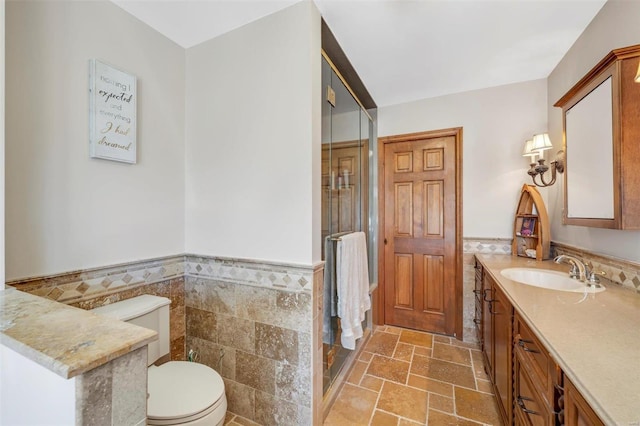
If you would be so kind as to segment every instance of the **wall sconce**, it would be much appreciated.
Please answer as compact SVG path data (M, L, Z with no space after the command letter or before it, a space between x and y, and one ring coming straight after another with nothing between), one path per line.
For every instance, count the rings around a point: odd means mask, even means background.
M539 187L545 187L553 185L556 180L556 173L564 173L564 151L559 151L556 160L552 161L549 166L545 164L544 155L544 151L551 149L552 147L549 137L547 133L543 133L534 135L532 140L526 141L522 156L530 156L530 168L527 173L531 176L534 184ZM551 180L547 182L544 175L551 167ZM535 158L536 154L540 156L536 165ZM539 184L536 178L539 177L540 182Z

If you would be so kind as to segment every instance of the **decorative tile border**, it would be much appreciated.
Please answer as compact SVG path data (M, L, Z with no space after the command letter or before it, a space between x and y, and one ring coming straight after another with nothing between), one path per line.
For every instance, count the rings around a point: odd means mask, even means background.
M512 238L505 239L503 238L463 238L463 253L469 253L474 254L478 253L487 254L511 254L511 248Z
M14 280L5 284L33 294L63 303L76 302L93 298L99 295L105 295L184 276L184 256L180 255L127 263L40 277Z
M312 292L313 288L313 271L322 265L322 263L310 267L306 266L269 262L264 262L240 259L217 257L206 257L194 255L187 255L184 267L184 272L186 276L218 280L240 284L278 289L282 290Z
M9 281L7 285L32 294L67 304L80 302L86 300L168 280L187 276L211 279L246 285L271 288L296 292L312 292L314 270L323 266L323 262L311 266L295 265L280 263L216 257L209 257L193 255L179 255L146 260L47 276L27 278Z
M636 263L631 261L594 253L580 248L565 244L551 241L553 257L562 254L567 254L575 256L586 261L589 267L606 273L605 278L613 283L636 291L640 294L640 263ZM482 253L485 254L511 254L511 239L498 238L494 239L480 238L464 238L463 247L463 253L468 254Z
M561 254L565 254L575 256L585 261L590 268L604 272L607 280L640 293L640 264L630 261L590 252L580 248L561 243L552 242L552 253L556 256Z

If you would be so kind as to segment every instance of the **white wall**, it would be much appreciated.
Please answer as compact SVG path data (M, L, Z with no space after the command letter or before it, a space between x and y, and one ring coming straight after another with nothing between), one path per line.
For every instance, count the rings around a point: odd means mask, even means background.
M2 0L0 3L0 59L1 64L0 69L0 291L4 290L5 274L5 219L4 221L5 213L5 183L5 91L5 2Z
M548 117L550 136L558 150L562 144L562 110L552 106L559 99L611 50L640 43L640 2L609 0L564 57L548 78ZM563 242L589 250L635 261L640 261L640 231L622 231L562 225L563 191L563 180L552 187L550 194L551 233L554 241Z
M43 426L72 425L76 423L76 378L65 379L53 372L3 345L0 345L0 358L1 362L0 379L0 424L16 426L23 425L38 425Z
M6 149L6 276L10 279L68 271L184 252L184 50L109 1L82 2L70 1L42 2L12 2L6 4ZM88 158L88 60L96 58L136 75L138 79L138 165L132 165Z
M187 50L186 67L186 251L190 253L308 264L320 259L319 213L320 209L320 15L312 2L307 0Z
M528 168L528 158L521 157L524 141L535 133L546 131L547 127L545 109L546 102L546 80L532 81L450 95L397 105L378 108L378 137L463 126L463 237L511 238L513 230L513 218L522 185L531 182L526 172Z

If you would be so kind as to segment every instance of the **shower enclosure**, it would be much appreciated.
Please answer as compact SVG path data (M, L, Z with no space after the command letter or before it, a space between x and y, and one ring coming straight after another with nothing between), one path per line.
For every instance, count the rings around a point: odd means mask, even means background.
M364 231L367 235L370 282L375 277L376 269L371 255L374 244L369 212L372 211L369 184L372 180L370 162L370 158L373 154L373 121L368 113L363 109L323 51L322 70L323 104L322 109L322 251L325 262L325 275L335 273L335 259L325 259L327 255L335 254L335 245L340 235L356 231ZM347 363L352 361L348 358L353 352L340 346L340 320L331 309L330 301L324 300L325 320L323 326L323 388L325 395ZM371 316L369 311L362 328L371 328Z

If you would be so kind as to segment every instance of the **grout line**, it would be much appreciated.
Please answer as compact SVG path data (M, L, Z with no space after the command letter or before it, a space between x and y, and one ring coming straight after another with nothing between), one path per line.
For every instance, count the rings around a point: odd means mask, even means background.
M377 394L376 400L372 411L371 415L369 419L368 425L371 425L371 423L373 420L373 418L377 409L379 400L383 389L385 380L383 378L383 382L378 393Z
M402 416L396 413L385 410L380 409L376 409L379 411L393 416L398 418L398 423L400 419L401 420L405 420L413 423L420 424L417 421L407 417Z
M456 395L456 387L454 384L453 389L453 398L452 396L453 402L453 406L454 410L453 411L453 415L457 417L457 412Z
M469 356L470 354L471 358L472 365L471 365L473 377L474 377L475 389L477 391L479 390L477 374L476 373L475 365L473 357L472 358L471 354L469 350Z

